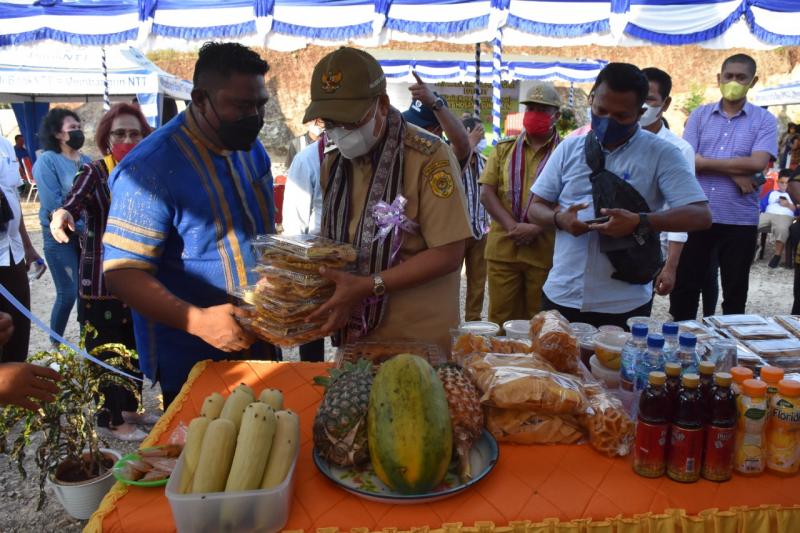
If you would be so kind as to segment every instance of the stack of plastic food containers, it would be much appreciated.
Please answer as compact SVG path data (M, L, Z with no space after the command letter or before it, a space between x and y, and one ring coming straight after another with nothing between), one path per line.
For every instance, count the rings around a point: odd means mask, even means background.
M349 270L353 269L357 256L357 251L353 246L312 235L287 236L283 235L266 235L257 237L253 243L255 254L260 260L254 271L259 279L255 285L238 288L235 294L250 312L250 316L239 319L243 326L267 342L287 348L313 340L318 337L316 332L323 322L307 322L307 318L334 293L335 285L319 274L320 267Z

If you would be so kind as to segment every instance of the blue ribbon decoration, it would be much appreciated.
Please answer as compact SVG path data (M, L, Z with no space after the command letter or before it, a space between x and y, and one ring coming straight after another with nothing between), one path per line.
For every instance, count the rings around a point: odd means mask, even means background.
M47 326L28 309L23 305L2 285L0 285L0 294L5 298L19 311L34 324L62 344L66 346L83 358L88 360L112 372L137 381L143 381L143 379L137 377L129 374L91 355L87 352L67 340L52 330Z

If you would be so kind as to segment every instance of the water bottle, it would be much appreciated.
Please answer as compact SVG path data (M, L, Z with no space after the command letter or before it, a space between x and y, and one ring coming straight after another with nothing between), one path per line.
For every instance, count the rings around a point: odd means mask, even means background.
M699 358L696 349L697 339L695 335L691 333L686 332L679 335L679 347L676 360L682 366L682 375L689 373L694 374L698 374Z
M648 330L647 324L637 323L631 327L631 336L623 346L621 353L620 388L626 391L634 391L635 367L638 356L646 351L646 341Z
M664 370L664 347L665 341L664 336L656 333L652 333L647 336L647 347L645 352L636 360L635 383L635 390L637 393L643 390L647 387L650 372L660 372Z
M29 270L28 275L29 281L34 281L40 278L44 272L45 268L45 261L41 258L37 258Z
M679 348L678 333L679 335L679 327L677 323L673 322L665 322L662 327L662 334L665 340L664 349L663 348L664 354L665 362L676 362L676 353Z

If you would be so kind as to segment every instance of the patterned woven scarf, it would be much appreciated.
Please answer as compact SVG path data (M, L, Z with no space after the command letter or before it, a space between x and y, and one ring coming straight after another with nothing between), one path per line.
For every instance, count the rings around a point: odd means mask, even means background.
M392 243L396 236L391 231L385 239L376 239L379 228L373 215L375 205L381 201L391 204L403 188L403 162L405 123L400 112L390 106L387 121L387 131L381 145L372 151L374 172L370 179L370 185L364 206L356 206L360 211L358 224L351 242L348 231L351 209L351 195L352 163L338 154L331 168L329 182L324 195L321 233L325 237L342 242L350 242L359 250L358 275L368 275L378 273L390 267ZM334 344L338 345L358 337L376 328L382 320L387 300L385 295L381 298L371 298L351 316L348 326L333 337Z
M509 198L512 208L512 216L519 222L528 223L527 213L532 197L529 190L523 191L526 173L525 165L525 133L521 133L515 142L509 164L509 171L508 173L510 181L509 192ZM551 139L545 147L545 152L537 167L535 176L538 176L544 167L553 151L560 142L560 136L556 130ZM523 202L523 193L525 196L525 202ZM526 207L523 211L523 205Z

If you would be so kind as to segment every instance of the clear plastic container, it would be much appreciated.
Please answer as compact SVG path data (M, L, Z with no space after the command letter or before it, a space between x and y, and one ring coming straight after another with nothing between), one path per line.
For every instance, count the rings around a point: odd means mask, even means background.
M458 328L454 329L460 334L470 333L475 335L488 336L497 336L500 331L500 326L495 323L487 321L474 321L462 323Z
M620 377L619 371L612 370L608 368L599 361L596 355L592 355L589 360L592 375L604 384L608 389L615 389L619 387Z
M377 365L396 355L405 353L417 355L425 359L433 366L445 363L446 359L438 345L415 341L367 341L356 341L338 349L335 358L335 366L339 367L345 362L355 363L360 359L366 359Z
M305 287L321 287L334 285L331 281L317 273L308 273L298 272L277 266L272 265L260 264L253 268L253 271L263 279L271 280L274 283L285 282L299 285Z
M312 234L302 234L300 235L261 235L256 237L252 243L255 250L262 253L271 250L278 250L302 259L317 261L325 261L332 260L336 261L353 262L357 259L357 250L352 245L335 241Z
M526 320L511 320L506 322L502 325L507 338L511 339L526 340L530 340L530 321Z
M594 350L598 363L610 370L619 374L621 362L620 358L623 347L630 336L630 334L624 332L610 331L600 331L595 334L594 339Z
M184 494L177 492L182 473L184 457L182 453L165 489L165 493L170 504L177 531L181 533L216 532L225 531L273 533L282 530L289 518L293 492L298 449L286 479L279 485L271 489L231 492Z

